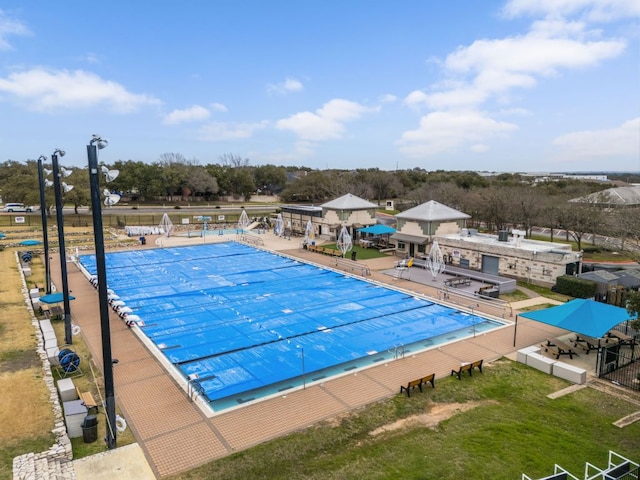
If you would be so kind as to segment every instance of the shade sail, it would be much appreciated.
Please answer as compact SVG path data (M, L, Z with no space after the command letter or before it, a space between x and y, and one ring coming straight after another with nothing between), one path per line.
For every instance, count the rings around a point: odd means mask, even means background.
M626 309L592 300L576 299L561 305L541 310L523 313L519 316L591 337L598 338L605 336L607 332L620 323L633 319Z
M64 298L62 292L55 292L57 293L53 293L45 295L39 298L40 302L42 303L51 304L63 302ZM75 298L74 296L70 295L69 296L69 300L74 300Z
M368 233L376 235L389 234L395 233L397 231L393 228L385 225L379 224L374 225L358 229L359 232L364 233Z

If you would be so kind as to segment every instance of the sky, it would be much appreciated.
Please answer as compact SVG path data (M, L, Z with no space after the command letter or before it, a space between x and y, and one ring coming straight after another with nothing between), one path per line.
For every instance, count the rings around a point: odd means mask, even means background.
M138 2L114 0L108 2L19 0L4 0L0 5L0 162L50 157L57 147L67 152L60 165L86 167L86 146L95 133L110 141L108 148L100 151L100 162L128 161L156 162L164 153L175 153L203 165L219 163L226 154L248 159L253 166L269 164L315 168L356 168L540 172L640 171L640 0L405 0L398 2L375 0L203 0Z

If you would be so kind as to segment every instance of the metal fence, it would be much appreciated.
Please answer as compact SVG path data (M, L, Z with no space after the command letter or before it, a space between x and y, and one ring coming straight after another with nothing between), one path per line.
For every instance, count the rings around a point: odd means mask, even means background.
M616 345L608 347L602 347L599 352L598 365L597 371L599 377L607 379L618 384L634 390L640 390L640 358L638 345L632 345L630 349L622 349L620 345Z

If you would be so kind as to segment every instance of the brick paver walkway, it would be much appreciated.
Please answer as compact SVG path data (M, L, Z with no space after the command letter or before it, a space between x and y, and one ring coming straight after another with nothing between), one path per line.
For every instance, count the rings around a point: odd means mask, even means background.
M513 325L466 340L442 346L426 352L374 367L296 391L289 391L286 395L207 418L178 385L135 334L112 312L111 327L113 358L120 360L114 368L116 401L157 476L162 477L182 472L232 453L300 429L353 409L398 393L400 385L420 374L435 372L437 377L447 376L464 361L472 361L481 358L489 362L511 352L562 332L552 327L524 319L518 321L517 343L514 348L514 329ZM82 328L82 334L97 365L101 368L101 339L97 293L76 266L69 264L68 283L76 299L72 303L72 320ZM408 288L418 293L434 295L434 287L404 280L396 280L374 269L391 268L394 259L371 260L372 279ZM320 255L292 249L288 253L308 258L317 263L328 262ZM53 279L59 279L59 270L53 260Z

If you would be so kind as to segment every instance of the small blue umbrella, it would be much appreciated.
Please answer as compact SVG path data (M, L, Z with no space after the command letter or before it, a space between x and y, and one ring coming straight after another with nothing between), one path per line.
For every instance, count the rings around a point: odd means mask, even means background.
M59 303L63 301L64 297L62 292L55 292L57 293L53 293L45 295L39 298L39 299L41 303L50 304ZM69 300L74 300L75 298L74 296L70 295L69 296Z
M27 246L31 246L38 245L42 243L40 240L30 239L26 239L28 240L24 240L18 244L20 245Z

